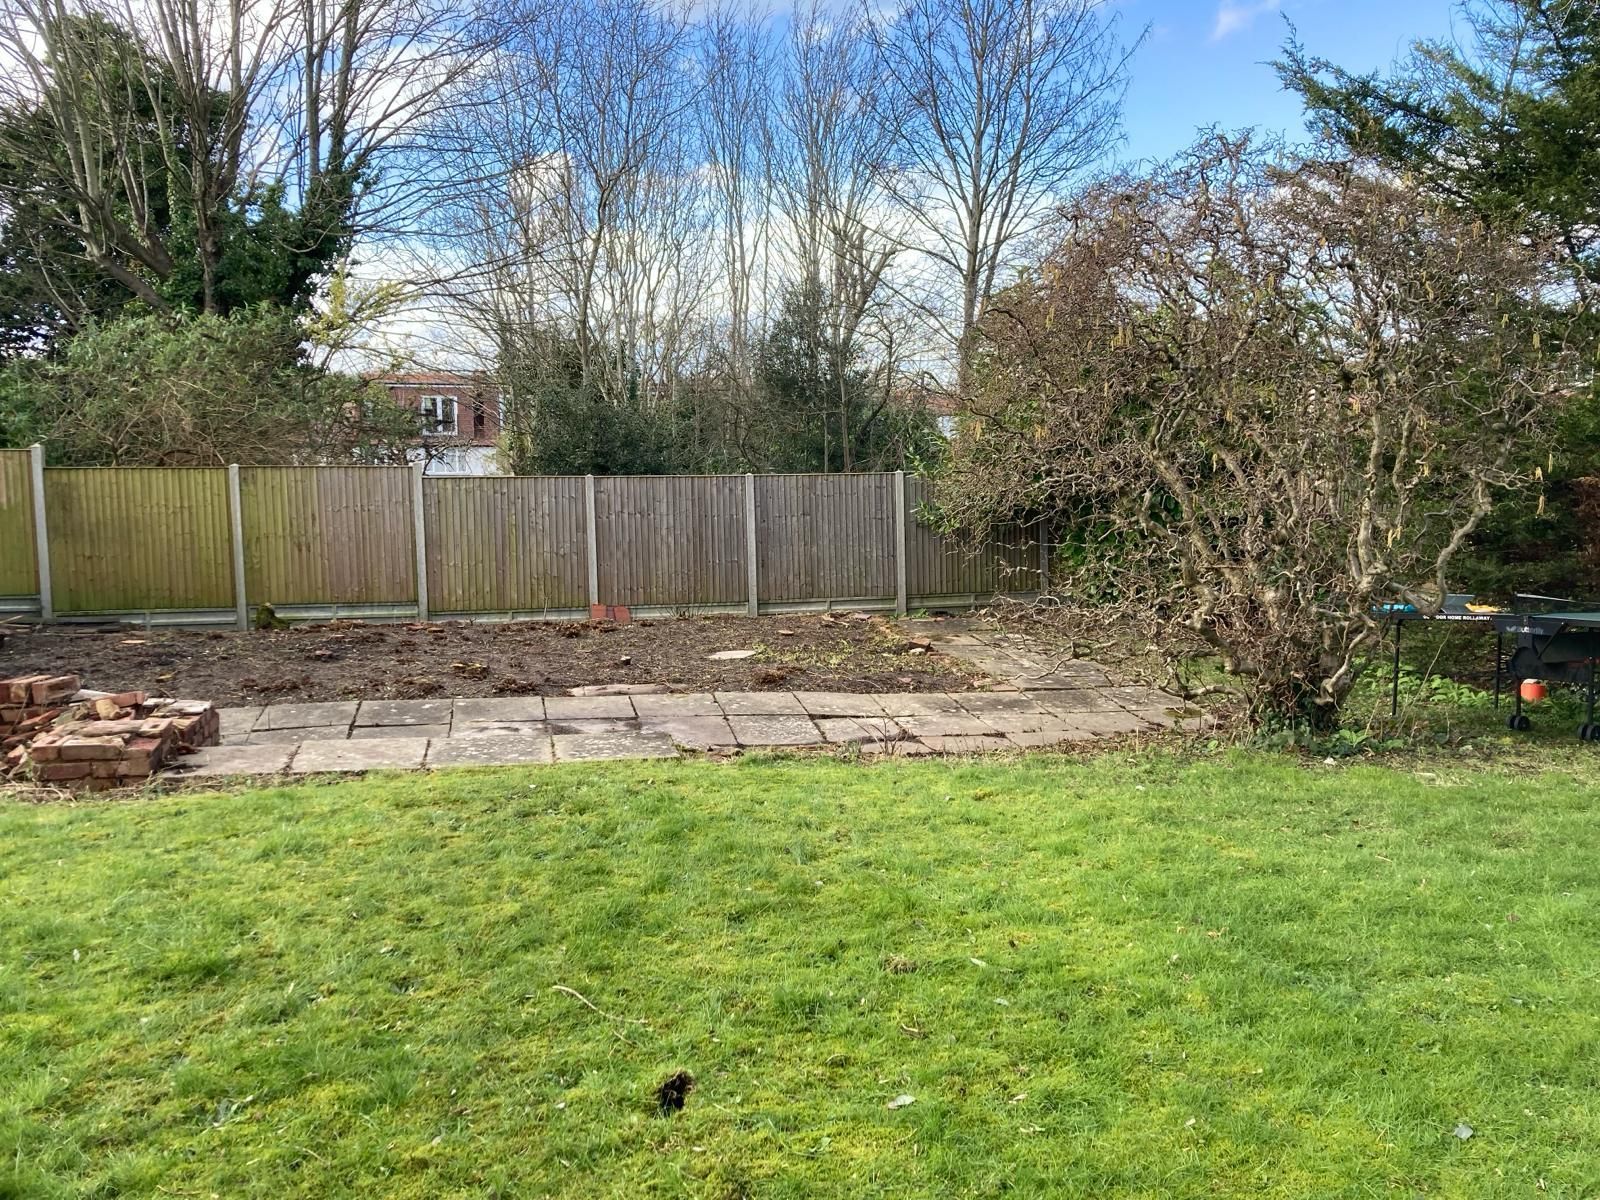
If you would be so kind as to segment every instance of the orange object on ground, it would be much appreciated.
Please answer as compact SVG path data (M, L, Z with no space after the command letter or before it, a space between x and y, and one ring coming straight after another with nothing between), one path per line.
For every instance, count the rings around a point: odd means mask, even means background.
M1520 685L1520 695L1524 703L1537 703L1547 698L1547 687L1542 681L1534 679L1526 679Z

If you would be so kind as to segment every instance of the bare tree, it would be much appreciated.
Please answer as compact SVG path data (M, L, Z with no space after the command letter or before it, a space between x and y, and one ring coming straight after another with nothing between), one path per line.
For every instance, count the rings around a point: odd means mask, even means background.
M851 402L846 390L853 365L869 339L862 326L886 306L890 272L905 238L905 220L882 185L880 166L890 155L895 129L884 122L872 98L888 67L864 15L826 11L818 0L811 0L792 13L774 151L775 197L784 217L792 274L790 282L819 309L814 355L831 359L831 375L838 392L829 408L837 425L841 467L853 469L853 448L862 430L851 429ZM893 337L879 340L879 345L894 345Z
M1123 177L1091 189L1068 209L1058 244L1037 270L991 303L972 371L980 436L961 439L946 501L952 520L971 529L1011 517L1057 517L1081 552L1073 589L1111 596L1175 655L1198 640L1242 683L1258 714L1330 724L1381 631L1381 606L1400 602L1435 611L1443 600L1455 558L1500 492L1526 484L1517 467L1539 443L1550 409L1577 376L1575 358L1542 328L1539 303L1563 285L1544 249L1443 210L1414 186L1358 162L1285 160L1218 138L1149 177Z
M696 107L720 246L726 314L715 326L725 330L724 370L738 402L748 403L753 339L757 334L767 299L772 215L773 80L782 67L768 23L741 3L721 3L708 10L700 24L701 99Z
M1073 181L1116 143L1129 54L1117 41L1117 20L1104 0L908 0L879 31L883 64L879 114L896 135L886 179L921 230L914 247L952 274L958 290L951 341L964 342L979 320L1017 243L1037 227Z

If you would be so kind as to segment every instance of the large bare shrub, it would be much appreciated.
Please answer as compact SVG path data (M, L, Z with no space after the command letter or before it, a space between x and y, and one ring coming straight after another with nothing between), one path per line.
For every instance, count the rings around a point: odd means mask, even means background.
M1386 603L1440 604L1455 556L1501 491L1527 483L1516 471L1578 367L1537 325L1535 300L1549 285L1541 249L1444 210L1410 183L1356 163L1293 160L1215 137L1163 169L1095 186L1064 211L1059 239L1038 270L993 301L973 363L970 432L959 442L944 497L953 521L971 527L1020 513L1057 520L1067 544L1057 577L1065 591L1106 598L1147 624L1159 645L1208 645L1251 698L1254 713L1330 723L1382 629L1373 612Z

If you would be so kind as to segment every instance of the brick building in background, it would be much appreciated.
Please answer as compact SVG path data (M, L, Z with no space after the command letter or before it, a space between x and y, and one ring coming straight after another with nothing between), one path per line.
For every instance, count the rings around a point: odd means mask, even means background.
M413 372L381 376L373 380L386 388L394 401L418 413L420 430L415 449L407 455L411 462L424 461L427 475L504 475L497 448L504 413L500 388L485 377L467 373L439 372Z

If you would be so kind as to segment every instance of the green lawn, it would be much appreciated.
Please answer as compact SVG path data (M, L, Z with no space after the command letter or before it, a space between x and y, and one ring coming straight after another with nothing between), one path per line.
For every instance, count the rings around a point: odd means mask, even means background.
M1600 895L1599 761L1568 752L1559 773L1325 766L1263 756L858 765L810 761L579 766L421 776L66 807L0 805L0 1196L1048 1196L1596 1196L1600 1187ZM682 1113L660 1116L654 1090L680 1068L697 1079Z

